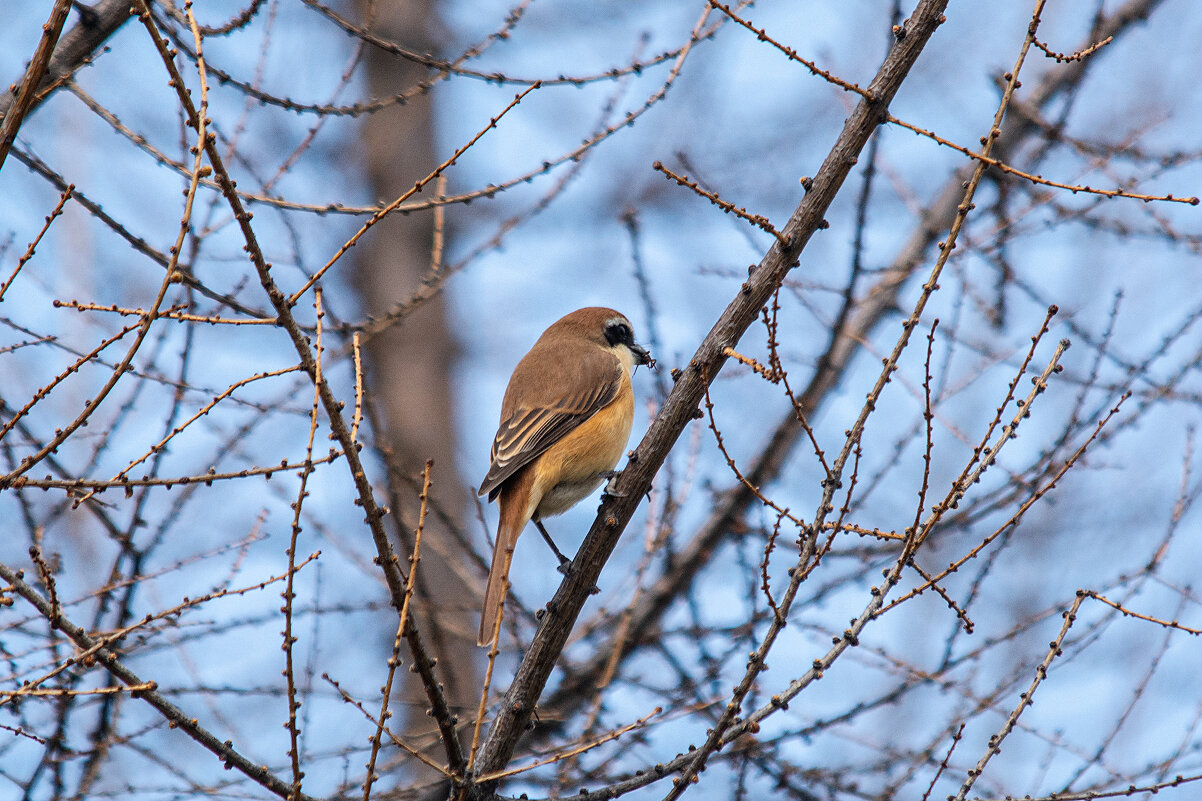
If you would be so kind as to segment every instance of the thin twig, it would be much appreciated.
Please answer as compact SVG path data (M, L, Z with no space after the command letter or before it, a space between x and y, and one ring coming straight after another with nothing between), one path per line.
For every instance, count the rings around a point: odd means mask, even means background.
M903 127L917 134L931 139L941 145L951 148L976 161L1035 184L1066 190L1074 194L1090 194L1109 198L1118 197L1134 199L1150 202L1156 201L1182 203L1197 207L1201 201L1197 196L1154 195L1131 192L1121 189L1101 189L1085 185L1075 185L1044 178L1039 175L1029 173L990 156L986 151L978 152L939 136L933 132L897 118L892 115L887 115L887 122Z
M2 301L5 294L23 267L33 256L38 245L52 224L62 213L74 190L74 185L68 185L66 189L60 194L60 198L52 212L45 218L43 226L28 247L25 253L18 259L18 263L9 277L0 286L0 301Z
M1050 643L1048 651L1040 665L1036 668L1035 676L1026 691L1020 694L1020 701L1007 718L1000 730L989 738L987 749L974 768L970 769L966 778L955 796L949 796L949 801L963 801L993 756L1000 752L1002 743L1014 728L1023 712L1034 702L1033 696L1047 676L1047 672L1054 660L1062 653L1061 649L1065 639L1076 620L1080 606L1086 595L1079 591L1074 601L1067 611L1063 613L1063 623L1057 637Z
M43 33L24 76L14 93L14 102L0 118L0 168L1 170L22 123L33 104L36 92L49 65L54 50L72 5L71 0L56 0L48 20L43 26Z
M380 712L376 722L376 729L370 740L372 747L366 767L366 775L363 784L363 801L370 801L372 786L378 776L375 771L378 756L387 722L392 714L389 708L396 672L401 663L400 651L416 578L416 571L420 558L420 549L428 508L433 462L429 459L424 466L421 492L419 498L419 517L414 536L413 550L409 557L410 568L406 584L406 593L388 664L386 680L382 688ZM446 773L440 766L439 771Z
M232 742L220 740L199 724L198 719L186 714L155 689L137 691L134 696L147 702L173 726L187 734L218 757L227 766L238 770L252 780L282 798L289 798L292 787L272 774L269 769L247 758L233 747ZM54 624L56 629L62 632L84 653L92 657L127 687L154 685L135 674L104 644L105 640L94 638L60 614ZM53 612L48 602L20 578L17 572L0 562L0 576L14 592L34 606L43 617L51 621ZM299 801L310 801L310 797L301 794Z
M678 174L665 166L661 162L657 161L652 164L654 170L659 171L679 185L687 188L708 200L726 213L731 213L755 225L766 232L771 234L783 245L788 245L782 234L774 228L768 218L747 212L745 208L736 206L731 202L724 200L715 193L701 188L697 182L690 179L685 175Z
M446 160L394 200L374 213L336 252L323 267L319 269L295 292L286 300L289 306L295 305L304 294L331 268L350 250L369 229L386 216L397 210L405 200L420 192L427 184L443 175L446 170L457 163L458 159L479 141L483 136L496 127L498 122L532 92L540 88L541 83L535 82L517 95L495 116L466 143L459 148Z
M383 572L392 603L399 616L404 605L405 586L397 558L381 522L385 512L376 501L374 491L342 413L342 405L327 383L319 384L322 403L334 439L339 442L377 551L377 563ZM316 364L306 335L294 318L289 298L278 288L251 224L251 216L244 208L213 137L205 136L202 141L204 153L238 224L259 281L276 313L279 325L288 335L306 373L313 379L316 373ZM464 758L449 704L434 670L434 660L427 650L418 628L410 615L405 626L406 639L414 660L413 667L418 674L430 704L430 711L439 728L441 743L446 750L449 763L454 770L462 770ZM179 103L192 125L197 126L197 112L167 45L157 28L145 0L137 0L141 13L140 17L172 79Z
M320 391L323 382L323 322L322 293L320 287L316 290L314 301L316 316L316 341L314 347L316 371L305 455L306 466L302 469L296 498L292 505L293 513L290 529L290 538L286 553L289 568L288 577L282 594L284 622L282 649L285 655L284 672L288 713L286 727L291 743L287 755L290 760L292 775L292 793L289 801L293 801L300 795L302 775L299 744L300 728L296 713L300 706L297 696L293 647L297 639L293 634L294 569L298 540L302 529L301 520L304 500L308 495L307 489L309 477L313 474L312 459L313 447L319 423ZM189 19L195 25L189 4L186 8ZM195 33L199 41L199 31Z

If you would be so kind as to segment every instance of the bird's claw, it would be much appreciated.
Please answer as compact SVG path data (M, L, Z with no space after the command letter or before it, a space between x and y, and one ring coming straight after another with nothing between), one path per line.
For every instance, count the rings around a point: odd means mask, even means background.
M566 577L571 577L574 572L574 569L571 560L563 560L556 569ZM600 589L594 584L589 591L589 595L594 595L599 594Z
M607 480L605 487L602 493L607 496L617 498L624 497L625 493L620 493L613 490L615 480L621 475L621 471L615 470L607 470L600 473L600 477Z

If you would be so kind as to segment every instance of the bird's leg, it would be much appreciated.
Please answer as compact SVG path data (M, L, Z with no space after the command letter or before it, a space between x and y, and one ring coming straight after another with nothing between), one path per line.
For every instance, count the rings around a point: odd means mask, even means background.
M566 575L569 573L571 562L557 547L553 540L538 517L534 517L532 520L542 536L553 552L559 561L558 570Z
M532 520L551 549L559 560L559 564L557 570L566 576L570 576L572 571L572 561L565 556L557 547L549 534L538 517L534 517ZM601 591L594 585L590 590L590 594L597 594Z

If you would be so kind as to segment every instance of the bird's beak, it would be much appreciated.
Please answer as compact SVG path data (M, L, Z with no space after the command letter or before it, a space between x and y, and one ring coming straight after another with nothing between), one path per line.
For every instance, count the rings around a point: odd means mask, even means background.
M636 343L632 343L628 346L636 357L636 365L647 365L653 369L655 365L655 361L651 356L647 349Z

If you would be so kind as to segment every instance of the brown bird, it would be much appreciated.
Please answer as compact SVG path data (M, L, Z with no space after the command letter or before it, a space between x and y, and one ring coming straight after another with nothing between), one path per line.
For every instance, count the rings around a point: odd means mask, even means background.
M564 566L570 562L556 548L540 519L562 513L593 492L615 467L627 444L633 420L632 370L637 365L654 363L647 350L636 343L629 319L611 308L588 307L569 313L549 327L513 371L502 404L499 427L491 451L491 466L478 492L493 500L499 496L500 519L485 596L478 639L479 646L491 645L499 629L499 611L508 589L508 576L514 548L528 521L533 520Z

